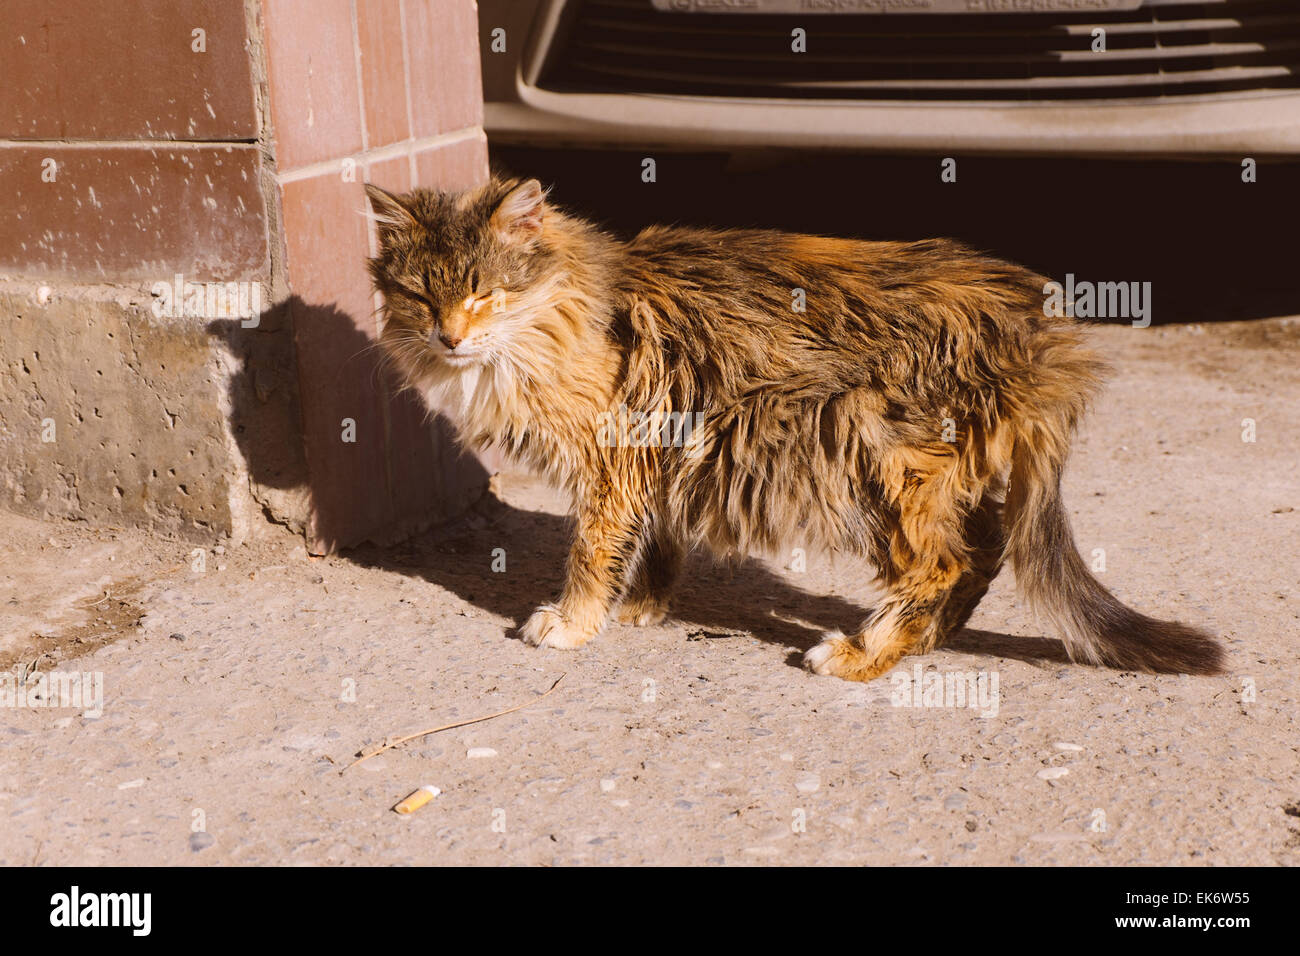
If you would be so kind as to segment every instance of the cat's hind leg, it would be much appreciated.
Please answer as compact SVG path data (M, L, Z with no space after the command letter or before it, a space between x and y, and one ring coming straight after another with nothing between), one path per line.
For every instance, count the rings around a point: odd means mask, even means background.
M937 643L939 615L953 584L949 578L918 574L906 576L895 589L890 590L881 604L854 634L828 633L822 641L804 655L804 666L815 673L856 681L869 681L885 673L906 655L926 653Z
M956 633L964 626L1002 567L1005 555L1006 537L1002 518L1003 504L999 497L987 493L977 508L964 519L963 530L970 566L959 579L943 608L940 623L940 642Z
M675 535L661 522L657 522L649 534L615 617L622 623L638 626L646 626L660 623L667 616L672 588L680 572L685 550Z
M887 545L888 557L880 571L887 592L873 614L851 635L832 633L805 654L804 666L816 673L865 682L887 672L905 655L927 653L954 630L960 627L983 595L1001 560L1001 526L996 501L987 495L976 510L965 515L940 472L927 477L910 473L896 499L898 511Z

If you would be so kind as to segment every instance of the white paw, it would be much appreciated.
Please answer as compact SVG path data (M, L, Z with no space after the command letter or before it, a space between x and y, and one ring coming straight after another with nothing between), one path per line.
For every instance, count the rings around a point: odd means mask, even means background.
M833 660L842 653L843 642L846 637L841 632L833 631L823 634L823 641L805 652L803 659L803 666L814 673L825 676L834 676L836 672L832 664Z
M593 635L583 633L574 628L553 605L545 605L535 610L520 630L520 636L523 641L533 646L566 649L579 648L590 640Z

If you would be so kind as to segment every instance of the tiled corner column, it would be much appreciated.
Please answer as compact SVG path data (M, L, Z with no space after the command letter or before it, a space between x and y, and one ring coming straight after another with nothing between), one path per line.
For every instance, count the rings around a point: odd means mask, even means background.
M481 491L487 475L481 464L456 450L443 423L430 420L414 395L399 392L377 365L378 314L364 263L376 248L373 227L366 217L365 181L402 192L416 185L456 190L482 182L487 173L474 0L263 0L275 164L282 202L282 233L294 326L306 453L314 508L307 535L313 551L322 553L368 539L382 541L455 513Z
M222 0L61 0L54 4L0 0L0 336L0 507L39 517L67 517L102 526L137 525L200 540L243 533L261 514L250 497L248 473L229 436L227 411L236 379L215 356L213 326L241 324L173 299L169 308L151 290L183 282L235 283L244 291L261 290L271 277L268 210L261 184L260 128L246 7ZM282 407L264 394L259 408Z

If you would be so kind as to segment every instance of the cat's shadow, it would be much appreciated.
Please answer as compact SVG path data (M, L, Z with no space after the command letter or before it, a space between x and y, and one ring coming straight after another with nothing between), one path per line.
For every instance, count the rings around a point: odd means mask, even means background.
M449 591L487 613L510 620L510 637L538 604L552 599L562 585L571 521L555 514L516 508L490 495L470 515L391 547L363 546L341 552L342 557L360 565L423 579ZM754 560L723 565L698 552L688 558L672 602L672 611L665 624L682 630L686 640L742 640L752 637L790 650L785 662L800 668L804 652L819 642L827 630L851 630L869 613L870 605L798 588ZM965 629L945 644L945 648L975 657L999 656L1034 664L1069 663L1062 644L1052 639L1019 637L981 630ZM870 569L864 565L862 576L864 595L870 598ZM635 632L635 628L611 622L610 628Z
M351 512L359 491L325 469L309 472L298 431L302 422L295 382L291 311L301 333L329 343L345 369L357 363L369 388L383 387L374 372L370 340L357 331L351 317L333 306L307 304L295 297L264 312L256 325L245 329L240 321L214 320L207 327L238 358L238 372L230 379L231 428L255 485L310 498L321 538L336 539L356 530ZM488 613L508 620L511 635L538 604L553 598L562 584L571 523L559 515L513 507L489 494L468 515L391 546L366 545L339 552L357 564L421 578L447 590ZM786 662L801 667L803 652L820 641L825 630L853 630L869 612L871 569L862 567L862 602L802 589L752 559L728 566L696 553L688 561L674 596L669 624L690 640L744 640L753 637L789 650ZM1067 661L1061 643L1043 638L1022 638L968 628L944 646L976 658L996 655L1036 664ZM374 430L362 429L363 443ZM630 634L636 629L612 624Z

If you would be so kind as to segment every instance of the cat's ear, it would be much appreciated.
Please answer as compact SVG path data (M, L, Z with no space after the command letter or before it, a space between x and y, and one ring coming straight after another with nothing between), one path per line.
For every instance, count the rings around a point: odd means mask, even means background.
M513 188L501 201L491 217L489 226L502 241L514 243L530 242L541 235L545 194L537 179L530 179Z
M370 202L373 218L379 225L381 233L386 229L400 229L414 225L416 221L412 213L399 197L367 182L364 188Z

